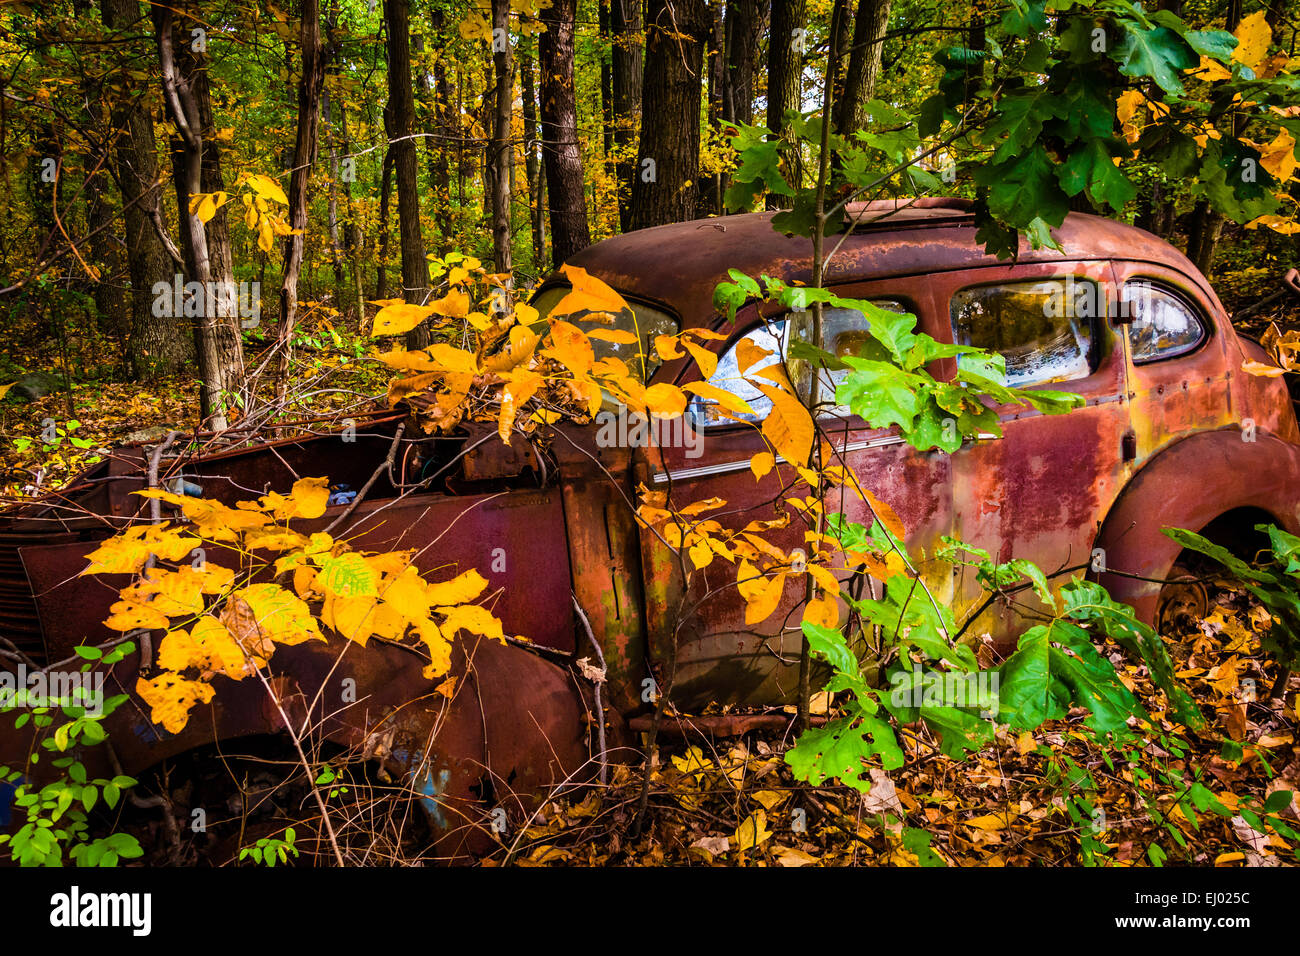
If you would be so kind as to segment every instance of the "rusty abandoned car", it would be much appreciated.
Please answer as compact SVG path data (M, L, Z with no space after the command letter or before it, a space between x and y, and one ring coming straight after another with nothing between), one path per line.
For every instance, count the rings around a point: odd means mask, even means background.
M434 694L410 648L382 640L343 656L336 640L283 648L273 663L286 697L339 701L344 680L356 681L355 703L325 708L320 733L344 746L365 747L413 786L437 826L480 823L499 807L521 820L528 794L590 775L596 740L592 690L575 665L577 658L604 659L601 698L612 744L647 725L649 683L676 642L671 701L682 713L700 714L711 702L749 707L789 704L795 694L800 635L797 625L802 589L787 587L777 613L751 628L735 590L722 587L681 626L667 618L682 586L663 542L639 527L632 511L638 488L671 488L686 499L725 498L724 524L775 516L776 478L755 479L748 462L765 447L759 431L696 400L688 410L695 427L692 442L597 441L597 428L559 422L544 450L498 442L492 429L426 437L413 429L390 450L405 413L400 406L357 419L355 440L309 435L200 455L161 455L155 477L231 505L253 493L286 492L298 477L327 475L333 487L369 488L359 500L334 505L302 529L322 530L347 514L339 533L363 550L415 549L420 570L477 568L489 581L494 614L529 642L459 641L452 669L464 682L452 701ZM1086 404L1060 417L1003 408L1003 435L975 437L952 453L916 451L890 429L872 429L843 409L830 409L822 425L862 479L898 513L915 553L930 554L943 536L957 536L1003 559L1026 557L1050 573L1084 568L1150 623L1205 598L1178 577L1179 547L1160 531L1172 525L1227 539L1264 521L1300 534L1300 433L1285 382L1243 372L1243 362L1268 360L1262 348L1238 334L1207 280L1172 246L1134 227L1075 213L1055 232L1061 249L1026 250L1012 263L983 253L966 203L920 200L855 227L828 265L825 283L839 293L912 314L935 340L990 348L1005 356L1010 384L1077 392ZM63 490L9 511L0 522L0 630L35 664L67 661L76 645L109 640L103 621L121 583L79 575L96 543L133 522L149 521L148 503L131 493L147 488L153 448L125 446ZM621 235L582 251L571 261L618 291L632 308L616 320L652 333L695 328L717 330L715 385L741 394L761 415L763 397L737 381L735 350L740 339L798 335L795 324L745 305L732 325L713 305L713 290L731 269L809 282L812 243L773 231L770 212L682 223ZM189 751L278 731L281 719L254 681L225 682L178 735L157 727L134 701L110 718L116 761L133 774ZM937 596L957 609L972 609L981 592L972 575L939 564L921 566ZM862 315L832 308L822 317L823 346L834 355L852 354L862 337ZM1014 640L1017 607L998 600L968 633ZM647 369L650 381L684 384L702 376L690 355ZM697 725L721 734L754 726L761 716L731 713L697 718ZM144 652L113 665L109 691L133 689ZM532 300L543 316L566 290L559 274L544 282ZM472 851L480 831L465 825L448 854ZM22 734L6 728L0 759L26 745ZM936 376L953 375L956 359L942 359ZM851 497L843 505L852 521L864 505Z

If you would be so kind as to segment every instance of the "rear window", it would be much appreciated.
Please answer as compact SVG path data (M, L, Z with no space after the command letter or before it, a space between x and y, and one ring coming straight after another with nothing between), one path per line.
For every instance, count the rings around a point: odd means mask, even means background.
M1020 386L1085 378L1096 370L1095 342L1097 338L1098 318L1105 301L1096 282L1071 276L1063 279L984 286L960 291L950 300L954 342L997 352L1005 358L1008 385Z
M597 338L590 340L596 360L610 356L622 360L633 374L640 374L643 382L648 380L661 363L653 353L653 337L657 335L675 335L680 330L677 321L664 312L642 303L629 301L629 307L614 315L614 321L586 319L590 312L582 311L575 312L564 318L587 333L600 329L616 329L626 331L638 336L638 342L616 343ZM547 287L529 302L539 313L539 318L546 318L554 307L572 290L568 283Z

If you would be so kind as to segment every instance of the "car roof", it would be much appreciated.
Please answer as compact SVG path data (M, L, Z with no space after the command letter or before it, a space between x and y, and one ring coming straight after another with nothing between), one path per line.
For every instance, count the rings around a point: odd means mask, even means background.
M667 305L680 315L686 327L710 324L715 314L711 302L714 288L732 268L753 276L766 274L789 281L811 282L812 241L804 237L786 237L772 227L772 211L693 220L613 236L576 254L568 262L601 278L624 294ZM854 225L846 239L842 233L826 237L828 254L843 237L843 244L827 264L826 285L962 269L1010 264L985 253L977 238L970 201L948 197L849 204L848 213ZM1060 227L1051 231L1064 251L1022 248L1018 262L1108 259L1146 261L1161 264L1183 273L1215 302L1214 294L1193 264L1172 245L1141 229L1093 215L1069 213Z

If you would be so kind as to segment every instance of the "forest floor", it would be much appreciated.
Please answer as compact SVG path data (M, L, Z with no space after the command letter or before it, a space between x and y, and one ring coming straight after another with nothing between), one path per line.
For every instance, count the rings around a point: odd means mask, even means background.
M1074 714L1027 734L1000 732L994 743L962 763L936 750L919 726L903 737L908 763L890 775L876 770L869 795L840 786L810 787L795 780L781 755L793 743L788 736L751 734L731 739L661 735L644 817L637 815L645 781L638 761L610 765L610 786L545 805L528 828L507 838L485 865L647 864L804 866L860 864L941 865L1183 864L1225 866L1276 865L1300 860L1300 841L1250 827L1245 817L1264 804L1300 829L1300 803L1286 792L1300 793L1300 746L1297 742L1299 676L1275 699L1265 700L1278 668L1260 649L1269 614L1230 580L1220 579L1213 590L1213 611L1181 634L1165 635L1182 679L1200 704L1208 725L1195 734L1166 716L1167 703L1145 672L1111 644L1106 648L1151 717L1127 742L1099 741ZM182 378L127 384L83 365L72 368L72 393L57 391L31 402L0 400L0 500L57 488L113 446L131 438L156 441L167 428L192 428L197 416L193 382ZM324 394L299 411L324 413L364 394L382 395L386 376L351 358L310 357L303 371L347 392ZM0 385L16 370L59 370L66 350L49 344L11 351L0 371ZM1243 302L1268 293L1262 277L1245 275L1228 285ZM1271 318L1295 326L1295 310L1256 317L1244 331L1258 335ZM87 356L106 343L79 342L71 351ZM52 420L56 440L41 436Z

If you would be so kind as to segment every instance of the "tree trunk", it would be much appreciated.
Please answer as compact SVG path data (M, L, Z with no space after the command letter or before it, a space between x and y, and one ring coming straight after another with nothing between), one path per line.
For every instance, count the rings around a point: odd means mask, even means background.
M709 6L712 23L707 42L707 117L710 130L716 135L721 128L725 80L725 64L726 60L724 6L721 0L716 0ZM722 176L720 172L704 178L699 203L698 214L722 214Z
M790 135L790 127L785 118L786 111L800 108L803 55L806 43L806 0L772 0L771 27L768 50L768 102L766 124L768 129L784 137ZM788 181L797 185L801 177L801 164L797 151L788 149L783 151L782 161ZM779 208L781 197L768 196L768 208Z
M866 124L865 104L873 97L880 73L883 49L883 36L886 31L890 12L891 0L860 0L854 19L850 53L841 96L835 111L835 133L847 137L864 128Z
M191 195L222 190L220 158L210 136L212 123L205 56L193 50L191 42L176 43L174 9L157 5L153 11L164 96L168 115L176 129L173 167L187 277L204 291L196 322L196 343L201 381L200 404L203 421L215 430L224 430L229 423L228 410L239 401L245 386L242 351L237 312L230 296L217 293L214 281L233 291L233 270L224 208L218 211L207 226L188 210ZM183 24L179 35L189 41L192 33Z
M699 165L701 84L705 45L712 29L712 20L704 0L649 0L646 10L646 53L642 110L642 130L638 170L633 180L631 230L692 219L696 213Z
M445 257L452 249L454 220L451 194L450 145L454 132L451 108L451 91L444 57L439 56L433 64L434 130L437 136L430 154L432 158L430 172L434 189L433 199L435 220L438 230L438 252ZM442 45L445 16L441 10L432 10L430 16L435 43Z
M402 261L402 297L406 302L423 304L428 296L428 272L419 214L417 150L414 139L414 104L410 65L409 21L409 0L385 0L384 6L387 34L389 99L385 111L385 125L396 174ZM427 327L422 324L406 334L408 349L425 348L432 340Z
M172 317L154 315L154 283L173 283L175 268L153 226L153 211L164 221L153 118L142 99L143 91L129 88L134 82L124 76L119 81L124 87L113 105L111 123L120 133L116 146L117 176L124 206L125 246L130 282L130 330L127 348L133 377L137 380L172 374L194 359L194 338L186 333L184 323ZM115 32L136 29L143 19L138 0L102 0L101 13L104 25Z
M1211 209L1207 200L1200 200L1194 209L1191 228L1189 229L1187 254L1203 275L1209 276L1226 220L1224 215ZM1235 32L1242 18L1243 9L1241 0L1229 0L1226 15L1226 31ZM1230 121L1231 136L1239 139L1245 130L1245 116L1239 116Z
M768 4L763 0L732 0L727 6L724 28L725 35L726 68L721 115L725 121L752 125L754 120L754 78L760 41L767 17Z
M339 190L340 168L338 142L333 133L334 126L333 103L328 88L323 88L321 92L320 113L328 137L329 177L327 219L330 244L330 256L335 278L334 302L342 309L341 295L345 284L342 243L340 237L339 214Z
M613 133L613 90L612 67L612 37L609 4L609 0L598 0L598 27L602 45L600 64L601 123L603 151L606 166L609 166L614 146ZM610 49L607 53L603 48L605 43L610 43Z
M577 0L553 0L551 8L541 10L540 19L547 29L539 36L539 62L541 74L541 119L543 131L543 149L552 239L552 263L557 268L568 259L591 244L584 189L584 177L578 138L574 75L574 42Z
M519 62L521 85L523 124L523 138L525 154L525 174L528 196L532 253L532 270L539 274L545 267L545 240L543 208L541 198L540 164L538 154L537 109L533 57L528 47L521 43Z
M643 82L642 27L642 0L611 0L610 27L613 43L611 70L612 116L614 128L614 143L620 158L615 167L621 231L629 231L631 217L631 190L636 168L632 160L639 127Z
M378 240L375 300L387 300L389 292L387 268L389 260L390 240L390 216L393 162L393 152L391 146L385 153L380 180L379 231Z
M510 0L492 0L493 32L493 60L495 81L492 140L489 145L489 164L492 170L491 211L495 272L508 273L513 270L511 242L511 199L514 158L512 143L513 64L508 36L509 28Z
M279 323L276 334L277 362L275 390L277 396L283 397L288 376L292 336L298 313L298 283L303 257L308 221L307 193L318 150L318 123L321 107L325 67L320 32L320 10L318 0L300 0L300 41L302 64L298 95L297 125L293 167L288 194L290 225L294 233L286 238L283 260ZM331 236L337 248L337 228Z

